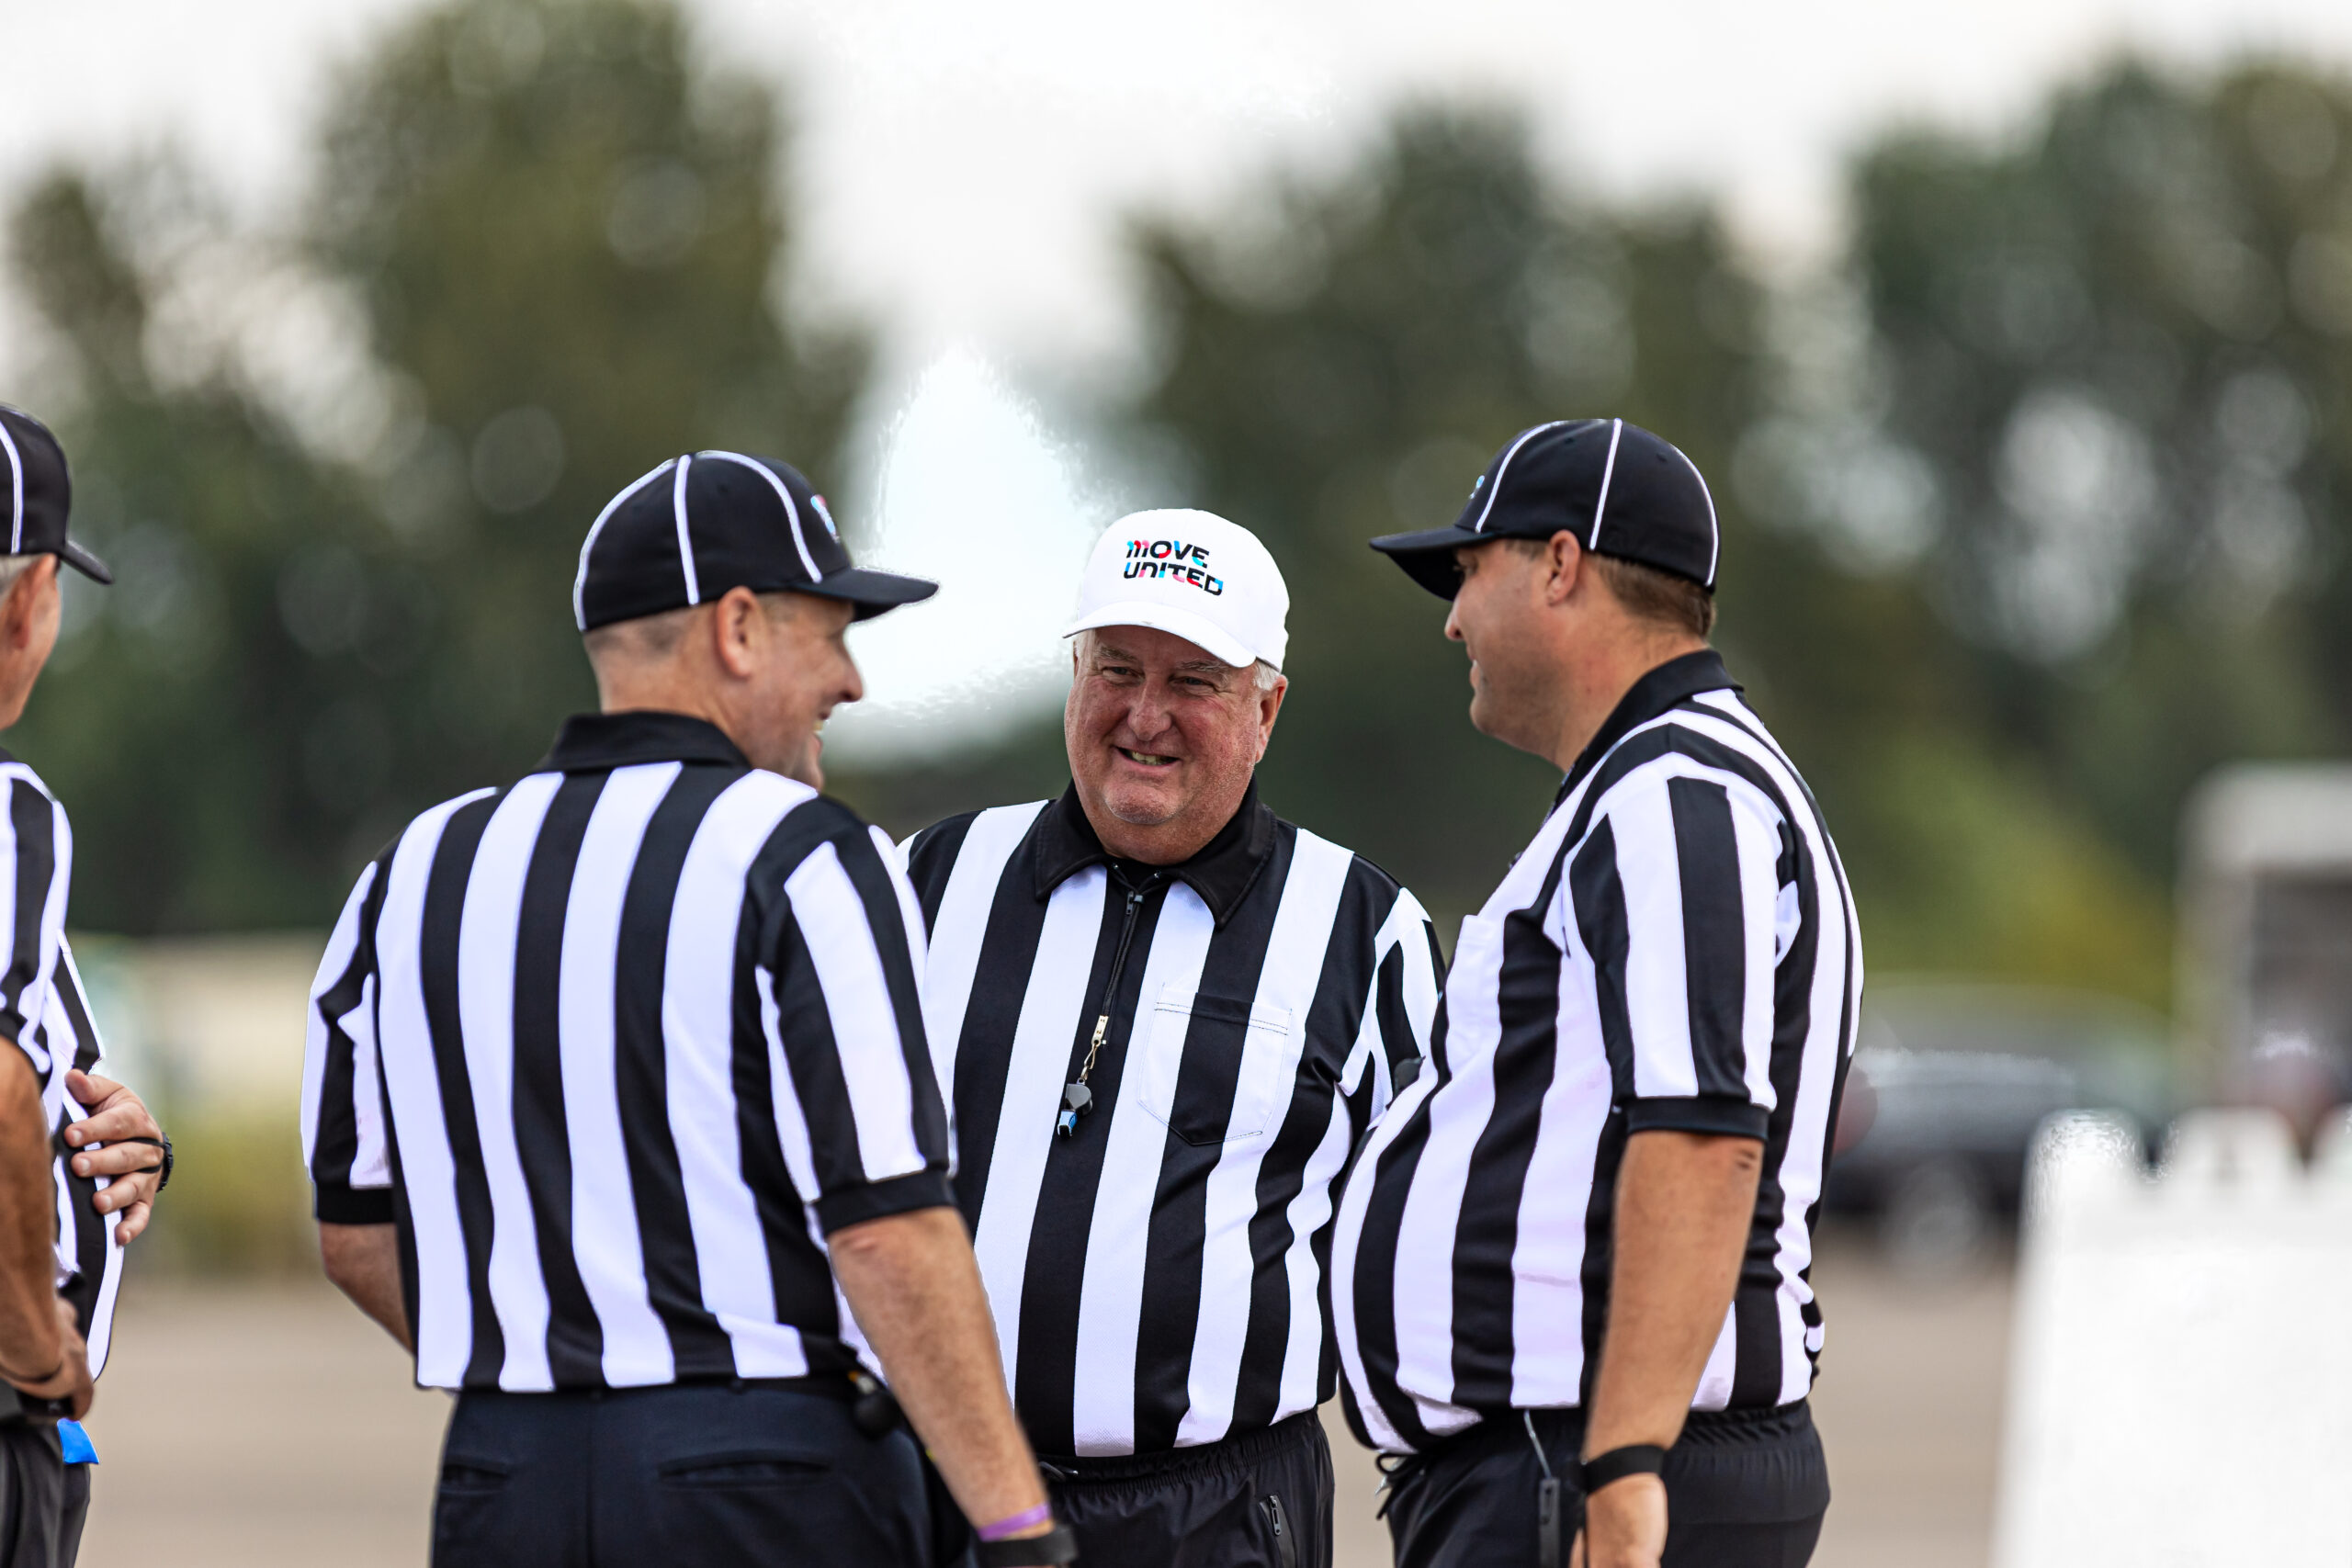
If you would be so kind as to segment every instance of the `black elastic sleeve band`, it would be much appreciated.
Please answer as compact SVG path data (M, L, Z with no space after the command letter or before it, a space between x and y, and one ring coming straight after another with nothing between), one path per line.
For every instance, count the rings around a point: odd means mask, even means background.
M827 1235L858 1223L925 1208L954 1206L954 1196L944 1171L927 1168L903 1176L838 1190L820 1198L815 1206L820 1226Z
M1636 1444L1621 1446L1584 1461L1581 1466L1583 1493L1588 1496L1604 1486L1635 1474L1662 1474L1668 1450L1657 1445Z
M1727 1095L1702 1095L1690 1097L1638 1098L1625 1102L1626 1127L1629 1134L1651 1131L1679 1131L1705 1135L1727 1135L1766 1140L1770 1114L1763 1108L1744 1099Z
M1052 1530L1039 1537L975 1543L975 1556L979 1568L1054 1568L1075 1562L1079 1554L1075 1536L1068 1525L1057 1523Z
M324 1223L354 1225L394 1223L396 1219L392 1191L388 1188L355 1188L339 1184L322 1183L315 1186L314 1218Z

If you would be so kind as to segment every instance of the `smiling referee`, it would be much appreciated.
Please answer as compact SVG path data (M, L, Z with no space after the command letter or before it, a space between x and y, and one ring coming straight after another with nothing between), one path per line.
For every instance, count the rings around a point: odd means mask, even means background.
M854 567L821 501L789 467L722 451L669 460L614 498L584 541L573 602L604 710L568 720L542 765L512 787L464 795L416 818L363 874L332 938L312 998L303 1128L329 1275L414 1355L418 1383L458 1391L435 1504L433 1560L441 1568L660 1562L669 1568L927 1563L935 1529L918 1450L865 1368L870 1348L961 1506L989 1538L983 1564L1064 1563L1074 1556L1007 1404L985 1298L948 1183L949 1135L923 1031L922 919L887 839L822 795L818 726L863 687L842 640L851 621L930 596L933 584Z
M1287 591L1273 558L1246 528L1201 511L1152 511L1120 519L1098 542L1082 581L1064 729L1072 783L1060 797L949 818L910 841L911 872L932 934L924 1008L958 1130L957 1199L972 1223L1020 1417L1055 1478L1055 1496L1088 1561L1135 1568L1327 1568L1331 1560L1332 1465L1316 1411L1336 1379L1322 1303L1334 1190L1366 1128L1420 1068L1436 1005L1435 939L1415 897L1373 863L1275 815L1254 783L1285 693Z
M1828 1500L1826 1469L1806 1402L1823 1328L1809 1280L1812 1235L1862 981L1855 915L1834 845L1807 788L1708 646L1720 536L1704 479L1678 448L1622 420L1536 426L1498 454L1453 526L1373 541L1451 606L1445 631L1470 654L1473 724L1566 770L1552 812L1494 893L1459 931L1430 1076L1407 1090L1368 1142L1343 1196L1333 1252L1333 1306L1351 1420L1361 1437L1399 1456L1388 1512L1399 1568L1566 1563L1582 1511L1582 1561L1604 1568L1796 1568L1811 1557Z

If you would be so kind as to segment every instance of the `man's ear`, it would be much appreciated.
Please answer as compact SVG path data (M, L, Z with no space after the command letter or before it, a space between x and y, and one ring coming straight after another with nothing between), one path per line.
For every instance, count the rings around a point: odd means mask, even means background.
M771 633L763 605L750 589L740 586L731 589L713 604L708 634L713 641L713 651L720 668L735 679L748 679L761 667L764 638Z
M1575 535L1564 529L1555 533L1548 542L1544 563L1546 575L1544 596L1547 604L1560 604L1574 593L1583 574L1586 552Z
M35 609L45 562L54 564L55 557L36 557L8 585L4 598L0 598L0 639L11 651L29 647L34 636L36 621Z

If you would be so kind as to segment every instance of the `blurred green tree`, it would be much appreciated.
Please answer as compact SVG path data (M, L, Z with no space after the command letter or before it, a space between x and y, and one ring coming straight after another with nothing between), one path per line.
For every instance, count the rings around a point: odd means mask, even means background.
M427 800L520 772L543 750L558 715L594 701L567 603L579 539L613 491L677 450L726 445L789 457L825 481L867 361L860 333L808 325L787 309L790 251L776 95L743 78L696 67L681 15L663 0L460 0L412 19L351 67L334 101L315 195L290 245L207 231L180 182L147 171L53 176L19 205L12 230L17 270L59 349L60 426L77 475L76 525L118 558L119 587L74 594L62 656L14 745L52 780L78 823L77 922L129 932L318 922L329 918L355 864ZM255 316L287 319L288 290L313 299L311 340L256 347L215 326L191 357L182 318L232 318L254 291L276 295Z
M1916 568L1967 644L1965 678L1993 732L2146 879L2170 877L2181 801L2201 773L2230 758L2340 753L2352 735L2352 591L2342 498L2352 491L2352 82L2283 64L2251 64L2194 85L2127 62L2056 97L2037 136L1993 147L1914 132L1890 137L1860 161L1854 178L1855 254L1884 372L1883 429L1927 462L1938 525Z

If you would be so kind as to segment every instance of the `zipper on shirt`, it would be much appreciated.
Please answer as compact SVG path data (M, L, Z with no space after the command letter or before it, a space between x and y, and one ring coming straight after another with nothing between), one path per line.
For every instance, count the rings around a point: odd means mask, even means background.
M1161 884L1157 874L1141 886L1126 889L1121 934L1085 1057L1076 1079L1066 1085L1063 1105L1057 1122L1057 1136L1074 1137L1080 1118L1091 1110L1094 1099L1087 1082L1107 1036L1116 997L1144 900Z

